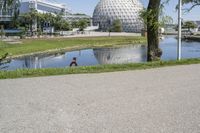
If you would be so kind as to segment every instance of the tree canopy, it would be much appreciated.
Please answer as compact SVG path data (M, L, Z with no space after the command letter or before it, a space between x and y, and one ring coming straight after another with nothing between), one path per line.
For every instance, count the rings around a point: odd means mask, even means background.
M114 21L112 25L112 31L117 32L122 32L122 25L120 20L118 19Z
M183 5L190 4L192 5L187 9L189 11L193 9L194 7L199 6L200 6L200 0L183 0Z
M183 28L187 28L189 32L191 30L189 29L194 29L198 27L193 21L187 21L183 24Z

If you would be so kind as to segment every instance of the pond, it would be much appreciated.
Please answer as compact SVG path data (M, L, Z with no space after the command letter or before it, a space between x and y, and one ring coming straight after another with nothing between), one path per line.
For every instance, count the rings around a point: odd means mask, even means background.
M103 48L85 49L77 51L72 51L63 53L51 54L45 54L28 56L15 59L13 59L9 62L0 66L1 71L2 70L14 70L24 68L58 68L69 67L70 64L74 56L75 57L77 58L77 62L79 66L90 66L102 64L112 64L131 63L146 62L147 54L147 49L145 45L125 45L127 46L123 46L115 48ZM173 36L166 36L165 39L161 40L160 45L160 46L163 51L162 60L176 60L177 56L177 41L175 37ZM182 45L182 58L200 58L200 42L186 42L184 41Z

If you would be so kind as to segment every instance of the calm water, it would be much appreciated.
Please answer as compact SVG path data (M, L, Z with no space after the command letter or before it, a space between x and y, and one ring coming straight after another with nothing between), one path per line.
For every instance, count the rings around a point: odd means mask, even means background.
M89 49L77 51L73 51L59 54L45 55L41 55L29 56L21 58L11 60L10 63L5 64L0 66L1 71L2 70L13 70L23 68L57 68L68 67L71 62L73 57L77 57L77 62L79 66L89 66L103 64L113 64L128 63L145 62L147 57L147 50L146 46L140 45L129 45L127 46L123 46L119 48L101 48ZM177 41L174 37L170 36L169 36L160 42L160 46L163 51L162 60L175 60L177 55L176 51L177 47ZM182 58L200 58L200 42L183 42L182 49Z

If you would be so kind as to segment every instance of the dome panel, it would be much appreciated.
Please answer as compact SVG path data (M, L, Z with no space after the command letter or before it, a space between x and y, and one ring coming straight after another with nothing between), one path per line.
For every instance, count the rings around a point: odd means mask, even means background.
M110 28L110 23L111 23L115 20L120 20L122 24L122 28L124 32L141 32L141 30L143 27L143 23L139 17L139 13L143 8L143 6L139 0L100 0L95 9L93 15L93 24L96 25L94 26L99 25L100 29L104 31L108 30L109 26Z

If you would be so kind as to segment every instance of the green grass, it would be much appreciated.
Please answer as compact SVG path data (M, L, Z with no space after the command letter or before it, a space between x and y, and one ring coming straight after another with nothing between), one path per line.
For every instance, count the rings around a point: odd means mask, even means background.
M119 71L138 70L141 70L155 68L170 66L181 65L198 64L200 63L200 59L186 59L188 60L174 61L162 61L158 62L142 63L126 64L122 64L104 65L92 66L84 67L66 68L58 68L40 69L21 69L13 71L0 71L0 79L22 78L31 77L47 76L60 75L74 74L93 73L112 72Z
M142 37L88 37L86 38L62 38L42 39L28 39L20 40L23 42L20 44L10 44L0 41L0 55L4 55L2 54L7 53L12 56L21 55L39 52L55 52L65 50L70 50L88 48L101 47L114 46L126 44L137 44L146 43L146 38Z

